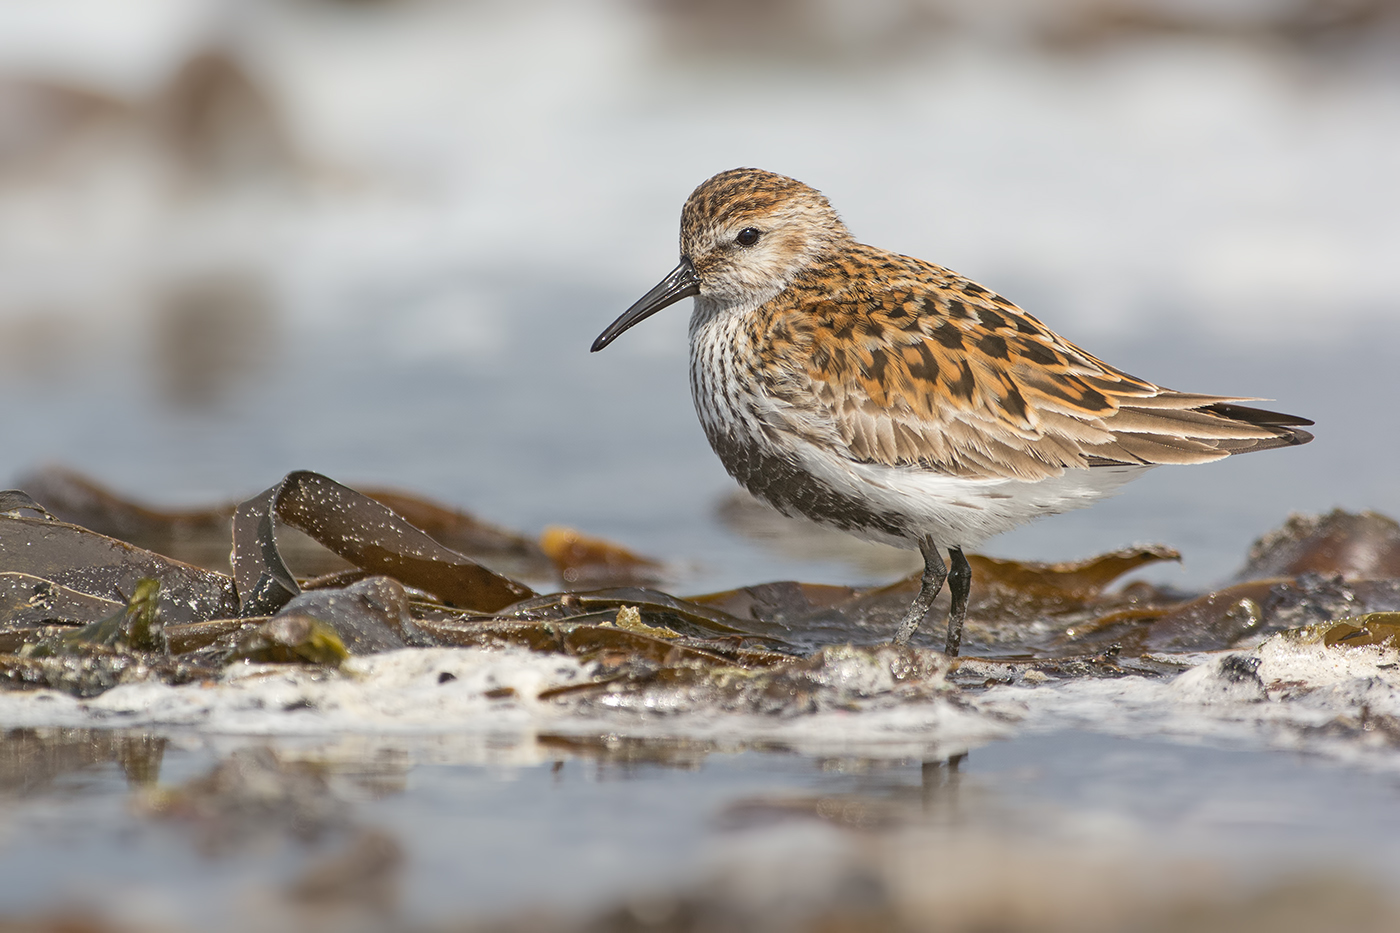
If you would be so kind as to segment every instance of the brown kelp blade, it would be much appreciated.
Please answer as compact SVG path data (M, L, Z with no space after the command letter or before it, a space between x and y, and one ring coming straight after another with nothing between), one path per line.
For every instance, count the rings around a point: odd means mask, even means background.
M20 492L0 493L0 687L53 687L81 696L94 696L140 671L171 684L214 678L231 661L282 662L336 666L348 656L430 645L519 646L569 655L595 665L588 681L562 685L540 696L583 702L602 693L642 711L653 699L775 711L823 705L846 663L868 670L939 659L936 651L889 652L883 645L919 586L918 575L870 590L779 581L685 600L640 585L541 595L476 563L383 503L315 473L302 471L232 510L234 577L200 569L61 520L68 513ZM1334 516L1294 521L1256 546L1256 566L1284 560L1286 572L1194 598L1142 581L1111 587L1120 574L1177 555L1162 547L1136 547L1072 563L1038 564L971 556L975 582L967 623L969 654L954 681L963 688L1010 681L1170 674L1181 665L1142 652L1190 652L1250 645L1277 631L1327 628L1327 646L1388 645L1400 640L1400 581L1391 570L1400 526L1381 516ZM174 520L89 490L97 517L168 528ZM308 581L292 570L312 553L355 569ZM435 528L472 529L412 497L396 501ZM627 565L610 544L582 563ZM935 642L947 601L941 597L924 628ZM1329 554L1346 560L1318 565Z
M235 503L225 503L203 508L159 508L134 501L121 495L89 477L65 467L51 465L34 470L23 477L19 484L58 519L197 566L227 573L229 529Z
M0 625L11 627L37 626L48 624L89 624L107 617L122 607L121 603L115 600L89 594L29 574L12 572L0 572Z
M543 553L553 562L559 576L566 586L582 588L639 585L657 582L662 577L663 565L611 542L583 534L574 529L561 526L549 526L541 533L539 545Z
M153 578L160 583L159 604L166 620L173 622L188 622L235 614L237 603L229 577L176 561L75 525L44 519L0 515L0 572L36 578L80 594L125 604L142 578ZM87 622L94 620L85 611L77 618L50 617L60 621ZM41 603L48 597L37 583L32 596ZM82 600L59 600L55 605L74 606Z
M277 543L277 519L296 528L355 565L370 572L390 576L407 585L421 589L458 608L491 612L534 595L528 587L495 573L438 542L377 501L312 471L298 471L288 474L280 484L239 505L234 518L233 568L242 615L271 615L301 591L282 557Z
M0 512L26 508L206 569L228 572L230 531L237 500L196 508L165 508L135 500L111 489L91 477L62 466L50 465L28 472L20 482L24 489L0 492ZM386 488L359 488L362 493L384 505L445 546L510 575L533 580L549 580L556 575L555 567L533 539L491 524L461 510L406 491ZM295 534L279 536L279 551L298 572L297 576L326 574L342 568L342 561L315 543Z
M484 560L499 572L532 580L550 580L556 576L555 566L536 541L523 535L482 520L468 513L411 493L396 489L360 487L359 491L390 509L443 545L477 560Z
M17 489L0 491L0 513L17 513L23 511L33 511L41 517L52 519L56 517L36 501L25 491Z
M651 625L664 626L682 634L698 637L743 637L768 638L767 631L758 631L725 611L675 597L657 590L640 587L615 587L588 592L561 593L536 596L507 607L498 613L502 617L535 621L562 619L602 612L614 612L624 606L636 606Z
M1337 645L1352 647L1377 645L1393 647L1400 643L1400 611L1366 613L1360 616L1344 618L1328 625L1321 626L1321 639L1323 644L1329 647Z
M974 569L973 599L969 610L968 635L975 653L1002 656L1053 651L1057 653L1083 651L1083 645L1058 645L1052 633L1078 627L1086 620L1137 605L1135 597L1104 592L1121 574L1156 561L1179 559L1176 551L1154 545L1125 549L1079 561L1050 564L967 556ZM710 609L732 613L748 632L779 637L802 651L843 642L861 644L888 638L920 587L918 573L892 584L868 589L817 585L783 581L695 597L691 600ZM943 594L925 621L921 636L936 642L948 604Z
M1180 561L1181 555L1176 550L1158 545L1149 545L1127 548L1071 562L1046 563L993 558L980 555L968 555L974 578L979 584L1001 587L1031 598L1089 601L1100 595L1106 587L1128 572L1151 563L1165 561Z

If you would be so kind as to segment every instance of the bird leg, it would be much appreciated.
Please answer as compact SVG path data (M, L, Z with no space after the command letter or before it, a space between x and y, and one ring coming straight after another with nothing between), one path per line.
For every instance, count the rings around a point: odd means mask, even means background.
M958 657L971 584L972 571L960 547L949 548L951 569L947 576L950 589L951 603L947 626L947 637L945 653L948 657Z
M921 580L920 592L901 620L892 643L901 646L908 644L910 638L930 608L941 589L948 575L937 545L929 536L920 540L920 549L925 561L925 567Z

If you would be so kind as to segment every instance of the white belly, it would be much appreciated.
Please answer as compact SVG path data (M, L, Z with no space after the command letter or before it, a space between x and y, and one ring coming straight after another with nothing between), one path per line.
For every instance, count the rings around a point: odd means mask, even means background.
M795 451L800 465L837 494L858 499L874 512L903 514L909 530L902 540L875 527L852 532L863 537L899 546L915 546L923 536L930 536L941 546L969 547L1034 519L1085 507L1116 492L1151 466L1122 466L1069 469L1059 476L1033 482L1008 479L977 480L947 475L917 466L892 466L855 462L797 439ZM805 513L814 520L823 521L820 515Z

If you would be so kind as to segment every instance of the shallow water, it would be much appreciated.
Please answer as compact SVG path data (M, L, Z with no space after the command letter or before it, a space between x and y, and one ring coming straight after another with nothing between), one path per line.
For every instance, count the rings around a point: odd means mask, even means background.
M777 857L770 881L800 894L806 873L839 871L879 842L962 848L974 863L986 856L973 840L998 839L1047 873L1057 872L1051 851L1069 852L1071 861L1119 852L1123 871L1196 872L1189 894L1236 896L1305 874L1348 875L1354 884L1393 885L1397 880L1397 786L1393 774L1346 768L1307 756L1060 731L980 745L954 762L800 754L779 748L726 750L683 742L572 742L559 738L474 740L453 736L235 739L176 732L166 735L156 786L131 785L116 763L70 764L42 782L6 786L0 799L0 897L10 915L94 908L114 920L223 930L286 921L309 908L287 893L312 866L350 848L366 833L386 833L402 850L402 861L386 869L388 894L384 903L347 902L372 916L411 924L530 913L583 915L699 887L728 866ZM148 813L154 786L173 788L197 778L231 755L271 749L285 762L319 763L336 813L320 833L300 838L292 817L246 811L237 829ZM100 735L15 731L3 738L6 764L42 745L51 757Z

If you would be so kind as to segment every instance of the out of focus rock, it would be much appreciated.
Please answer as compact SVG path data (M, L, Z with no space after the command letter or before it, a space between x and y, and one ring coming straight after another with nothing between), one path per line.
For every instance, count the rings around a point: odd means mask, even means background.
M207 536L217 539L219 546L227 550L233 504L204 509L174 510L152 508L125 498L85 475L58 465L49 465L23 475L17 482L59 520L81 526L94 532L137 544L162 553L168 553L156 544ZM227 567L226 554L222 563Z
M1264 636L1288 629L1296 629L1367 613L1389 613L1400 609L1400 580L1347 580L1339 576L1303 574L1295 578L1254 580L1214 591L1171 609L1149 623L1142 646L1152 651L1192 651L1215 650L1255 643Z
M212 48L191 56L175 75L154 106L156 122L167 149L186 184L219 187L249 183L280 184L293 177L299 162L270 95L266 94L240 60L222 49Z
M276 310L265 283L256 274L225 271L189 277L168 286L155 298L155 333L149 349L153 357L151 370L166 401L182 408L208 408L226 399L233 390L247 383L274 361L278 342L276 338Z
M289 615L268 620L239 641L229 660L257 663L309 663L338 668L350 655L334 628L312 617L303 615Z
M47 161L62 156L68 147L82 144L85 135L97 127L131 118L129 107L113 96L95 89L40 80L11 80L0 80L0 182L15 173L25 173Z
M352 838L343 850L318 860L308 867L287 891L291 898L304 904L328 907L341 905L385 910L392 906L397 896L397 879L404 862L403 848L392 835L381 830L367 829Z
M647 5L655 12L668 51L694 58L756 57L803 62L859 62L917 49L922 43L937 36L939 28L948 25L942 4L918 0L867 0L860 4L829 3L818 0L712 0L703 3L692 0L651 0Z
M1292 514L1281 527L1264 535L1251 546L1246 565L1236 577L1240 580L1296 576L1308 573L1354 579L1400 578L1400 524L1387 516L1371 511L1356 513L1335 510L1325 515Z
M694 59L723 60L747 56L765 61L832 64L907 60L945 43L977 41L1004 46L1040 46L1065 54L1086 53L1137 41L1165 39L1249 43L1269 42L1309 51L1394 39L1400 32L1400 6L1390 0L1250 0L1246 2L1184 2L1176 0L871 0L859 4L816 0L646 0L669 52Z
M311 663L337 667L350 655L364 655L433 643L418 628L410 615L407 595L401 584L389 577L371 576L344 588L311 590L297 595L276 615L240 641L233 659L272 663Z

